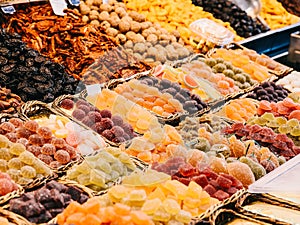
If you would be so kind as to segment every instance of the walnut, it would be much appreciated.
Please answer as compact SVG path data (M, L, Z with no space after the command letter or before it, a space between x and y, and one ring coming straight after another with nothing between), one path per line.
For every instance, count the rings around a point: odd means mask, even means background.
M85 3L87 6L91 7L93 5L94 1L92 0L86 0Z
M143 22L139 25L141 25L141 29L144 30L149 28L152 24L151 22L147 21L148 22Z
M135 21L140 22L144 22L146 20L145 16L137 12L134 11L130 11L132 12L129 12L129 16Z
M141 27L140 23L136 22L137 21L132 21L130 24L130 28L133 32L138 33L140 31Z
M134 20L129 16L124 16L121 20L125 22L129 22L129 23Z
M82 21L85 23L89 22L89 17L86 15L85 14L82 18Z
M134 42L136 35L137 34L132 31L130 31L126 33L126 37L128 40L132 40Z
M97 20L99 16L99 15L98 11L94 10L93 10L89 12L89 19L92 20Z
M110 17L108 12L106 11L102 11L99 15L98 19L101 21L108 21Z
M88 6L83 2L81 2L79 6L81 14L85 15L89 14L90 10L91 11L89 7L90 6Z
M180 59L182 59L188 57L190 54L189 50L187 48L183 47L176 49L176 51Z
M114 37L117 36L118 32L119 31L114 28L111 28L111 27L107 29L106 30L107 35Z
M145 44L143 43L136 43L134 46L133 50L135 51L133 52L141 53L142 54L147 51L147 48Z
M101 23L97 20L92 20L90 23L96 26L99 26L100 24Z
M119 24L119 29L121 33L125 33L129 31L130 29L130 23L126 21L121 20L121 22Z
M171 52L175 51L175 49L173 45L168 45L164 48L168 51Z
M155 34L150 34L146 39L147 41L153 44L155 44L157 42L158 38Z
M102 6L100 5L104 2L101 0L94 0L94 5L97 6Z
M111 16L109 20L110 24L114 27L118 27L118 26L121 21L119 17L117 16Z
M121 7L117 7L115 11L120 17L123 17L127 15L127 13L125 9Z
M103 27L106 31L109 27L110 28L111 25L110 24L108 21L104 21L100 24L102 28Z
M112 10L112 6L111 6L108 4L101 4L100 6L100 10L103 11L111 12L110 11Z
M125 48L131 48L132 50L133 46L133 42L130 40L128 40L124 45Z
M178 55L176 51L174 50L167 50L167 59L171 61L179 60L178 59Z
M126 41L127 40L125 35L123 34L118 34L116 38L117 42L118 42L122 44L124 44Z

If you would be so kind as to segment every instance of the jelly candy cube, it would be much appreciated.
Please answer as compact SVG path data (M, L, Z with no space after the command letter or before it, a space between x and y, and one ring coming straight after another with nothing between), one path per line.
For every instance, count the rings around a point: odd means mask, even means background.
M165 188L167 189L180 199L183 200L185 198L188 187L183 184L180 182L176 180L168 180L164 185Z
M129 195L129 200L132 201L142 201L146 200L147 196L146 192L144 192L146 191L142 189L140 190L132 190Z
M175 219L182 223L187 224L191 221L192 217L191 213L183 210L180 210L176 216L175 215Z
M130 207L126 205L119 203L117 203L113 206L116 213L116 214L124 216L125 215L129 215L130 211Z
M100 171L92 170L90 172L90 183L93 184L98 185L96 186L103 187L104 189L105 185L105 174L102 174Z
M155 199L157 198L161 200L162 201L164 201L166 198L165 194L161 188L159 187L158 186L155 190L148 195L148 199Z
M141 209L144 212L149 215L150 214L154 214L160 207L162 203L162 201L158 198L154 198L156 199L152 199L146 200Z
M181 208L177 201L176 201L173 199L165 199L163 202L163 206L167 213L171 214L172 215L177 214L180 210Z
M116 199L120 200L126 197L129 193L129 189L122 185L118 185L111 187L108 192L108 195Z
M130 214L131 217L133 222L135 223L133 224L142 225L154 225L154 224L151 220L149 216L148 216L144 213L140 211L131 211Z
M171 215L167 212L166 211L164 208L161 207L153 214L152 219L156 221L165 222L169 221L171 219Z

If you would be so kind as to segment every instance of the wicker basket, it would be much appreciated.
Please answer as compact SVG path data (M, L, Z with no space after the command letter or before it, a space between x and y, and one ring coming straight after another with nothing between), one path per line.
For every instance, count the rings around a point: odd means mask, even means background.
M69 186L73 186L79 189L84 193L87 194L88 197L91 198L95 196L95 193L90 189L84 186L77 183L77 182L65 179L60 179L62 178L56 180L56 181L64 185ZM39 224L40 225L44 225L54 223L56 223L57 220L55 216L54 218L49 221L50 222ZM14 214L23 219L24 222L25 220L27 225L32 224L31 222L30 222L25 218L17 214L13 213ZM49 180L44 181L46 182L40 183L39 187L34 189L35 190L29 190L32 191L39 189L37 188L42 188ZM5 209L9 209L9 204L8 204L3 207ZM22 195L18 196L19 197Z
M72 116L71 113L66 112L66 110L63 110L60 106L61 101L62 101L65 99L71 99L76 102L77 101L81 99L85 101L86 100L81 97L77 97L70 95L63 95L59 97L55 99L56 100L52 103L52 107L58 112L71 120L75 122L83 127L88 130L91 130L91 128L84 124L83 123ZM130 140L120 143L117 143L110 141L106 138L94 131L93 132L96 136L100 136L107 144L107 146L117 146L117 147L123 144L123 145L128 146L132 143L131 142ZM89 104L92 106L89 102L88 104Z
M214 214L214 212L221 208L225 207L229 207L231 204L235 204L240 197L244 194L246 190L244 189L242 189L238 191L230 197L222 201L217 204L212 206L202 214L192 219L194 224L202 223L206 223L208 222L210 217Z
M262 225L272 225L269 223L265 223L267 222L260 221L253 217L249 217L245 215L236 212L236 211L229 209L219 209L212 214L209 219L210 225L225 225L233 220L237 218L244 219L250 222L253 222Z
M0 197L0 205L5 205L9 200L13 198L18 197L25 192L23 187L17 184L18 188L18 189L11 192L5 195Z
M291 224L285 221L278 219L269 217L265 215L258 213L253 212L246 209L243 207L245 206L258 201L261 202L285 208L288 208L292 210L299 210L299 209L292 207L294 206L287 205L281 202L275 201L272 199L265 197L260 194L251 194L247 192L245 193L244 193L236 204L237 211L242 214L249 217L253 217L261 221L272 224L281 225L291 225Z
M300 211L300 205L297 203L283 198L274 196L275 195L269 194L262 194L262 196L277 202L279 202L285 205L292 207L294 209L296 209Z
M8 219L8 221L14 224L19 225L31 225L31 223L30 223L23 217L14 213L9 211L2 208L0 208L0 216L4 218Z

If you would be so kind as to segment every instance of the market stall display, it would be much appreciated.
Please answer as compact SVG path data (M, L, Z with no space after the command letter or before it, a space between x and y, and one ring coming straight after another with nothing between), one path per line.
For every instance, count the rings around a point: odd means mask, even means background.
M299 73L267 56L258 53L233 42L241 37L237 35L251 36L265 29L231 3L215 0L201 8L189 2L147 1L127 1L123 3L112 0L106 3L94 0L81 1L78 8L68 5L64 16L56 16L49 3L33 3L16 5L16 13L1 15L0 48L0 112L9 114L0 114L0 223L7 224L18 220L17 225L25 225L47 223L52 225L163 224L168 225L209 224L213 225L243 223L266 225L273 224L299 223L299 198L268 194L249 194L251 190L267 192L272 183L268 183L265 189L258 187L263 180L278 175L272 182L283 185L279 189L294 191L295 182L287 187L282 180L292 175L295 170L283 171L292 166L297 169L300 150L300 95L297 81ZM222 34L226 41L213 44L209 39ZM208 36L204 42L194 37L202 30ZM239 25L231 17L240 17L244 19ZM223 5L227 14L220 15L218 11ZM289 218L277 215L289 211ZM199 49L194 51L189 44Z

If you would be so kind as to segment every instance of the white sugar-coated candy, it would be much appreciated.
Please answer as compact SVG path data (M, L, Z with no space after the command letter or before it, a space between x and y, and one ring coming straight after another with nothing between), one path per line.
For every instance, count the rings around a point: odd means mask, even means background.
M89 145L83 144L81 144L77 146L77 149L84 155L86 155L92 153L94 151L93 148L92 149Z

